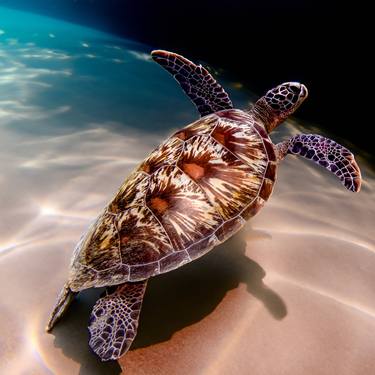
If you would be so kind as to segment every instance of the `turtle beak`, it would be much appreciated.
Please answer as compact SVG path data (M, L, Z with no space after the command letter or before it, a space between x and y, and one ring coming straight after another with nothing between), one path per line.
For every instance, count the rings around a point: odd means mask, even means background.
M308 91L305 85L301 84L300 89L300 96L301 98L306 99L308 96Z

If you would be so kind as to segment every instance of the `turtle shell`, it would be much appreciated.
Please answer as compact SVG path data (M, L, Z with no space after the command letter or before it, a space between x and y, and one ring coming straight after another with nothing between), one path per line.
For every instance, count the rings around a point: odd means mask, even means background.
M150 154L126 180L115 197L108 205L77 246L73 257L70 278L71 290L79 290L94 286L106 286L131 281L137 281L172 270L201 256L231 236L243 226L247 219L256 214L271 194L276 174L276 158L273 145L263 127L254 120L252 116L242 111L231 109L206 116L175 133Z

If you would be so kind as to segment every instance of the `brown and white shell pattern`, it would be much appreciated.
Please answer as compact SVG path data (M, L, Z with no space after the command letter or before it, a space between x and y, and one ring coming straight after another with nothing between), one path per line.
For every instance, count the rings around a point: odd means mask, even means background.
M206 116L177 132L155 149L126 180L116 195L79 243L74 253L69 281L71 289L76 291L90 287L108 286L130 281L138 281L176 268L201 256L237 232L249 218L256 214L271 194L276 174L276 158L273 146L265 130L248 114L240 110L230 109Z

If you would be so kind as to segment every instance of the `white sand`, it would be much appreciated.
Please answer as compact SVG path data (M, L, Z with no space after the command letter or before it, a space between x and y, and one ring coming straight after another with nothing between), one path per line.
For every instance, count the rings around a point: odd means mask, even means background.
M278 181L273 195L266 206L241 233L203 258L174 272L152 279L147 292L138 335L133 348L121 361L126 374L254 374L373 374L375 370L375 245L374 174L363 159L358 160L365 180L360 194L350 193L328 172L310 162L289 156L280 166ZM44 333L44 327L56 296L65 279L71 251L84 229L111 197L125 176L158 140L129 131L127 136L117 134L95 125L93 130L50 139L23 135L5 129L1 130L0 169L1 202L0 240L1 340L0 344L1 374L112 374L120 371L116 364L101 364L88 350L86 325L91 307L98 295L97 291L85 292L50 336ZM289 123L278 137L296 132L296 128Z

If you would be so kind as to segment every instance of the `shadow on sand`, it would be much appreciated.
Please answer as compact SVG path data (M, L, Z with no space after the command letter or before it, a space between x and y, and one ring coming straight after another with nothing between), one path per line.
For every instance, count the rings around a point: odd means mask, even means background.
M200 259L183 267L177 271L158 276L149 281L142 309L138 334L133 344L132 349L149 346L164 341L169 340L174 333L186 327L199 321L212 312L224 297L229 290L237 288L240 283L246 283L248 292L262 302L275 319L280 320L286 316L287 308L280 296L266 286L262 281L266 274L262 267L245 255L246 247L246 240L239 234ZM65 355L81 363L80 374L119 374L121 370L117 362L102 363L89 351L87 325L91 309L102 290L89 290L81 293L65 317L56 327L53 332L55 336L55 346L61 348ZM248 228L246 237L265 237L263 233L253 231L249 233ZM247 246L255 246L249 240Z

